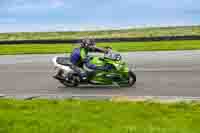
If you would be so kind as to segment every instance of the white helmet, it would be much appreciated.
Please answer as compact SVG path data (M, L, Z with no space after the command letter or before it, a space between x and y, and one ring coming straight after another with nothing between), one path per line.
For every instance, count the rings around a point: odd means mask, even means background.
M92 39L83 39L81 42L81 47L92 47L96 45L94 40Z

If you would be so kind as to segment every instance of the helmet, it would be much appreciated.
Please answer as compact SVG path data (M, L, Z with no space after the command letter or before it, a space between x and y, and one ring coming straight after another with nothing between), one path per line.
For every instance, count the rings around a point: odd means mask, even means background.
M94 40L92 39L83 39L81 42L81 47L92 47L96 45Z

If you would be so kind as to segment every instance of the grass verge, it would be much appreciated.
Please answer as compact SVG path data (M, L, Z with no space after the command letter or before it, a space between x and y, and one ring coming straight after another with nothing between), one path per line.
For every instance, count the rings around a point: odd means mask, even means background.
M130 133L199 133L200 131L199 125L200 119L200 103L171 103L165 104L149 102L119 102L97 101L90 101L68 100L35 100L31 101L0 99L0 133L60 133Z
M176 50L193 50L200 49L200 40L191 40L189 41L171 41L151 42L140 42L112 43L101 43L97 44L97 46L102 47L106 46L110 46L115 50L121 52L141 51L157 51ZM0 45L0 55L13 54L47 54L71 52L74 47L75 49L75 45L69 44L26 44L22 45Z

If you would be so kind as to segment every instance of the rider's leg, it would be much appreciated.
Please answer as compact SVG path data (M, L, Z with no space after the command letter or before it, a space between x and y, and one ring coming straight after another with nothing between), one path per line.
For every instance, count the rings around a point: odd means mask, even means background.
M74 72L78 74L81 78L83 80L85 80L87 77L85 70L83 70L83 69L79 67L74 65L73 68Z
M90 63L90 60L86 60L85 64L84 65L88 68L95 71L98 70L107 71L111 69L111 66L109 65L98 66L94 64Z

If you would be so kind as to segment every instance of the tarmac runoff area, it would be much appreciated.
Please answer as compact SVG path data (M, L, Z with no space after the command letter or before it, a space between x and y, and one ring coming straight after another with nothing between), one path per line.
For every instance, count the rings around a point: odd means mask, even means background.
M8 55L0 56L0 97L25 99L42 98L70 98L93 99L109 99L121 97L125 98L138 100L145 99L179 100L200 100L200 53L199 49L194 51L178 51L156 52L141 52L123 53L123 59L127 61L131 67L135 69L135 72L137 76L137 82L133 87L121 88L114 86L105 86L81 85L76 88L67 88L51 77L54 69L51 59L55 56L65 56L63 55Z

